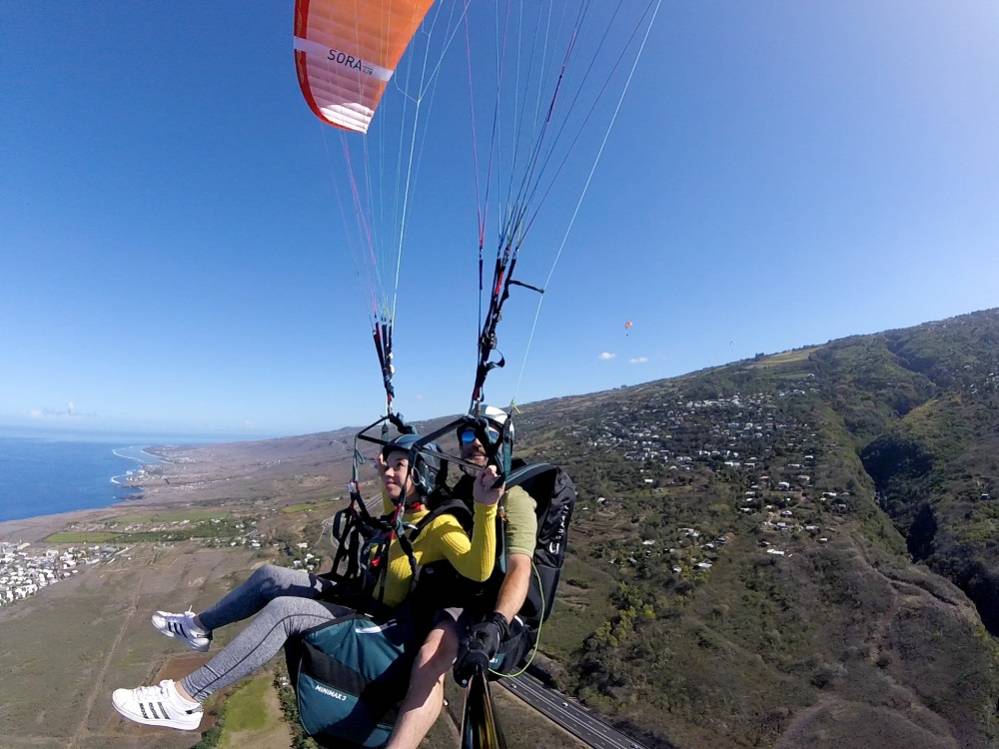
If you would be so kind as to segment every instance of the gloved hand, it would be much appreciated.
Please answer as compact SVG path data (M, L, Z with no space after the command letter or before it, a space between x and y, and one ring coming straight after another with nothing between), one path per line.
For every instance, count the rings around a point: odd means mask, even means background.
M454 669L455 680L463 687L477 670L485 670L492 659L497 654L500 644L509 634L509 625L505 617L498 612L493 612L485 620L470 627L468 635L461 643Z
M486 653L490 661L498 651L501 641L509 636L509 625L504 615L498 612L493 612L484 620L470 627L467 640Z

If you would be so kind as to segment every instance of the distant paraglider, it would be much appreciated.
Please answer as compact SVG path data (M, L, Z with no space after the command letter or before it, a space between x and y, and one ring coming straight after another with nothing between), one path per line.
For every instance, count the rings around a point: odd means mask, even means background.
M630 331L633 327L633 323L630 319L624 323L625 333L626 331L626 336L630 335Z

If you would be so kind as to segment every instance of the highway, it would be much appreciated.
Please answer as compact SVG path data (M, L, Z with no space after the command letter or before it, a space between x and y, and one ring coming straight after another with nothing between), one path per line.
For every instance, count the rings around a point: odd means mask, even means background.
M571 698L563 695L546 685L536 678L526 673L520 676L502 679L497 683L558 724L589 746L595 749L648 749L644 745L625 735L593 715L590 711Z

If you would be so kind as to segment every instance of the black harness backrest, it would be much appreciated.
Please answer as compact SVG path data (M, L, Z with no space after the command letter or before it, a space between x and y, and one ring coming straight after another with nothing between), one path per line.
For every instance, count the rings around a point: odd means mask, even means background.
M508 475L506 483L508 489L519 485L535 500L538 526L533 562L536 574L532 575L527 597L519 615L527 627L535 629L551 615L568 541L568 529L576 497L575 488L567 474L558 467L547 463L525 464L521 462ZM493 609L506 572L505 535L504 521L501 516L497 525L497 559L492 576L484 584L462 578L446 560L423 567L420 588L412 598L417 605L437 608L460 607L481 615ZM470 534L472 527L471 497L448 499L446 511L457 516ZM464 514L458 506L464 505Z
M536 573L532 578L526 601L519 615L529 628L536 628L550 616L554 604L568 541L568 530L576 498L575 487L569 477L560 467L545 463L527 465L513 470L508 478L508 486L520 486L535 500L538 523L538 531L533 560Z

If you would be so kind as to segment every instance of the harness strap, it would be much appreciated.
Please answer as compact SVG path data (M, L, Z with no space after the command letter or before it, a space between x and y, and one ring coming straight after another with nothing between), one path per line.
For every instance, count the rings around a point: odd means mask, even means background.
M422 531L434 520L444 514L451 514L456 516L461 523L460 515L470 518L470 513L467 505L463 500L452 498L441 503L434 507L412 527L409 536L410 541L415 541Z
M416 560L414 546L421 533L437 518L446 514L454 516L466 529L471 527L474 518L466 502L457 498L449 498L435 505L414 524L403 524L402 519L404 507L398 506L389 514L375 518L367 509L354 481L349 486L351 500L347 507L335 514L331 535L338 544L329 576L338 582L360 584L361 592L377 605L384 600L391 543L396 540L411 566L410 593L419 581L421 569ZM498 529L498 538L502 538L503 530L501 525ZM531 472L519 480L524 480L535 473ZM516 470L515 475L525 472Z

